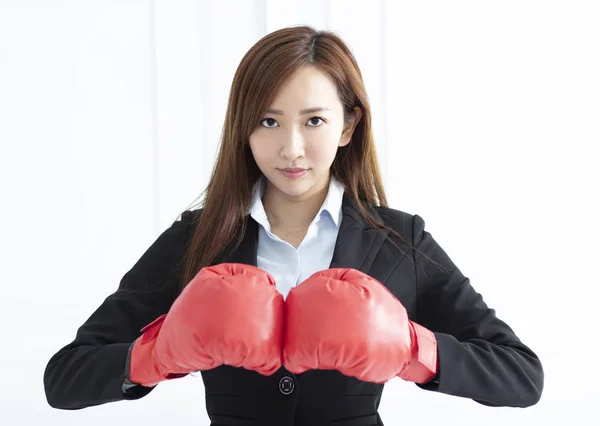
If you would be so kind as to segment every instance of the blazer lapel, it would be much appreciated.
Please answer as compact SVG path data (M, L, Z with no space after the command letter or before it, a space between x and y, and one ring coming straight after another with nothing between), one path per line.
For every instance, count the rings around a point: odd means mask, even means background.
M331 262L328 268L353 268L368 274L372 267L376 257L381 248L385 237L370 228L362 216L355 201L345 192L342 203L342 219ZM247 264L257 266L258 234L258 223L248 214L246 224L246 230L240 245L232 252L226 249L225 253L230 252L219 259L216 263L226 263L226 262ZM379 219L379 215L374 207L370 206L370 211ZM384 235L388 234L388 230L384 229Z
M354 200L346 192L344 195L342 205L343 216L335 246L333 257L329 268L352 268L368 274L373 264L374 260L384 241L384 237L369 226L361 215L358 207ZM369 210L379 219L380 218L375 208L369 206ZM389 231L384 228L384 235L387 235Z
M230 254L226 254L219 259L216 263L239 263L257 266L258 238L258 224L249 214L246 218L246 229L242 240L238 247L232 252L229 246L224 252Z

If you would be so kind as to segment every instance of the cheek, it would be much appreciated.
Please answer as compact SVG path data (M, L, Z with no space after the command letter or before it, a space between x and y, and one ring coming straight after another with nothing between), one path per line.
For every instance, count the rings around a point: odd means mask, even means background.
M267 142L269 141L263 140L266 138L254 137L249 138L249 145L253 156L256 162L259 164L269 159L273 155L268 148L273 145Z
M307 151L307 155L313 162L326 163L332 162L337 152L339 140L334 134L329 134L327 135L320 135L320 136L310 140L306 147Z

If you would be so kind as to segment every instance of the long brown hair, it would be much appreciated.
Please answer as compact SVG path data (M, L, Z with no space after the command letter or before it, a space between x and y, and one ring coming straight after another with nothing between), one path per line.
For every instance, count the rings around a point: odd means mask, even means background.
M186 250L181 289L190 282L201 268L211 265L226 248L235 249L242 239L245 232L247 215L252 195L252 188L261 173L253 158L249 145L249 137L261 121L278 89L295 71L304 66L313 66L326 74L337 87L338 94L344 109L344 122L349 124L356 105L362 109L362 116L355 129L349 144L340 148L331 167L331 174L342 183L346 191L356 202L365 221L380 233L384 227L402 239L396 232L376 219L365 205L388 207L380 173L372 131L370 104L359 67L351 51L341 38L329 31L318 31L308 26L294 26L278 30L263 37L246 53L236 70L230 92L218 155L208 184L204 192L201 226L195 226Z

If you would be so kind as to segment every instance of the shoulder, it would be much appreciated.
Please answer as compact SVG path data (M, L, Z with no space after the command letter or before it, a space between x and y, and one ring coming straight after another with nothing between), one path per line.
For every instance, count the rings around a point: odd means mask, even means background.
M187 244L196 227L199 222L201 211L201 210L187 210L180 214L176 220L162 230L150 249L150 251L157 252L175 252L180 253Z
M200 209L191 210L187 210L182 213L175 222L171 225L170 230L171 230L182 238L185 244L187 243L189 238L194 232L196 228L200 222L201 216L204 209L200 207Z
M184 229L187 231L191 231L199 224L204 208L201 208L193 210L187 210L183 212L173 224L172 226Z
M200 208L201 209L191 210L187 210L182 213L179 218L178 221L185 225L190 225L196 223L201 215L201 214L204 209Z
M376 206L374 208L384 224L400 234L404 237L412 241L419 240L421 237L425 226L425 222L423 218L417 214L410 213L389 207Z
M125 275L121 281L119 288L119 296L127 291L148 290L157 286L174 296L176 287L175 274L181 261L185 248L193 229L193 225L198 219L200 212L193 210L186 210L169 226L163 229L155 240L142 254L134 265Z

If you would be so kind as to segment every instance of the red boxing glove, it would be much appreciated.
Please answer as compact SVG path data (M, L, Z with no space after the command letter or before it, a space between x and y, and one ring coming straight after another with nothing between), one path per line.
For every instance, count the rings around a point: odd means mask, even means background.
M142 329L143 335L134 342L130 359L130 381L147 386L153 386L161 381L184 376L191 372L211 369L221 365L230 365L256 371L263 375L272 375L282 366L282 346L284 315L284 298L276 289L274 280L269 273L254 266L242 264L225 263L202 269L186 287L175 301L167 314L163 315Z
M285 368L296 374L312 369L337 370L345 375L355 377L360 380L377 383L384 383L400 374L408 378L415 376L414 371L422 366L419 360L418 339L413 337L413 323L409 319L405 308L389 290L375 279L355 269L335 268L317 272L289 292L285 305L286 326L284 333L283 361ZM430 371L431 378L437 371ZM425 375L420 373L419 381Z

